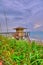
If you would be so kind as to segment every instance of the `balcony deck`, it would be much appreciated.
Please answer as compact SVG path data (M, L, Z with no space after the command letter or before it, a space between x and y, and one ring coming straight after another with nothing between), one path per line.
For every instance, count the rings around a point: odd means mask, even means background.
M21 34L22 32L17 32L16 34L16 32L4 32L0 33L0 35L1 35L9 37L13 37L17 38L18 36L19 40L21 38L22 39L26 38L24 39L29 38L30 34L30 32L23 32L23 36L22 34L21 36L17 35L17 33L20 34L19 33Z

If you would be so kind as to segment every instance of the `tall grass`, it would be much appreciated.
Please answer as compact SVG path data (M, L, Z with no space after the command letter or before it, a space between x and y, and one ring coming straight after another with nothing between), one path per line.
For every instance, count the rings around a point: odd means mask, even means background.
M4 61L3 62L3 65L43 65L43 46L37 45L37 43L33 41L30 43L28 41L24 40L19 40L13 39L8 37L0 36L0 60Z

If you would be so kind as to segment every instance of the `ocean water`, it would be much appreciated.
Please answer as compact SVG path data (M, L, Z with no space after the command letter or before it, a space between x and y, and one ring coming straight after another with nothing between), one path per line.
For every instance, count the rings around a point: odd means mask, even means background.
M30 32L30 38L36 40L43 40L43 32L41 31L36 31L34 32Z

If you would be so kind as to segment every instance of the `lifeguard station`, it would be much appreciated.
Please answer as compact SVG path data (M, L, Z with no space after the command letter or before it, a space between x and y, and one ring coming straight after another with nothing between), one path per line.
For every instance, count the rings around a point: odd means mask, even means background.
M16 28L12 28L17 31L13 34L13 36L14 38L19 39L25 39L23 38L27 39L28 38L29 39L30 32L26 32L26 30L24 33L24 29L25 30L28 28L18 27Z

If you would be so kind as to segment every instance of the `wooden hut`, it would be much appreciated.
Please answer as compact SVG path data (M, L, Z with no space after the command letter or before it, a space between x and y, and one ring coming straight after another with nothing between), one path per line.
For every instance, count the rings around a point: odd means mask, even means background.
M16 28L12 28L17 31L13 34L13 36L14 38L19 39L24 39L22 38L28 36L28 33L23 31L28 28L18 27Z

